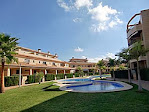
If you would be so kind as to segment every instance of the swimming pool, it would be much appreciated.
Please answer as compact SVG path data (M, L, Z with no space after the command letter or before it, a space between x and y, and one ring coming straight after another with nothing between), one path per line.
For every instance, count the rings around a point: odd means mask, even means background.
M79 92L88 93L92 92L90 93L94 92L92 93L97 92L111 92L116 91L127 90L132 88L132 86L122 82L112 81L91 81L93 82L78 84L73 84L61 87L60 86L60 90L62 90L74 92Z
M81 79L77 78L75 79L67 79L59 80L59 82L81 82L88 81L92 81L91 78L79 78Z

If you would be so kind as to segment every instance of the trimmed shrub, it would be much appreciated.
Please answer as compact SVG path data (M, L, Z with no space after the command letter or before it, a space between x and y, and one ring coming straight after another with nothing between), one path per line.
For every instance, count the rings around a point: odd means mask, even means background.
M31 83L35 83L39 82L38 77L36 74L31 75L27 76L27 80L25 81L29 84Z
M140 70L141 80L149 81L149 68L145 68Z
M73 73L69 73L71 74L66 74L67 78L73 78Z
M89 72L89 76L93 75L93 73L91 72Z
M46 74L45 77L45 81L50 81L55 79L55 75L53 74Z
M128 70L120 70L118 71L114 71L115 75L115 78L119 78L128 79ZM113 78L113 71L111 71L111 75Z
M79 73L74 73L75 77L79 77Z
M56 75L57 79L64 79L65 77L65 75L63 74L58 74Z
M4 80L5 87L14 86L18 85L19 83L19 76L6 76L5 75Z
M99 72L95 72L95 75L99 75Z

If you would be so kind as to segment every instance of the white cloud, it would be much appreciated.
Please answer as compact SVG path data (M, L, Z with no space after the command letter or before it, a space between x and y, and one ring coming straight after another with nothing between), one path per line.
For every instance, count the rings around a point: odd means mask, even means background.
M110 28L112 28L117 25L123 23L118 17L119 13L116 9L113 9L107 5L103 6L101 1L98 6L91 9L89 9L89 14L90 14L92 19L95 20L96 20L97 23L96 24L92 24L91 28L94 32L98 32L102 31L107 30Z
M80 18L75 18L74 17L73 22L77 23L78 22L82 22L82 19Z
M76 52L83 52L85 50L79 47L73 50Z
M104 31L108 29L108 28L105 22L104 23L94 24L93 23L91 27L90 27L92 31L97 32Z
M113 27L117 25L117 22L112 20L109 24L109 27L113 28Z
M74 5L78 10L82 7L85 7L90 8L93 4L92 5L92 0L76 0L76 3L75 1Z
M98 61L103 59L106 60L109 58L115 59L116 58L114 54L112 53L107 53L106 55L102 55L94 58L83 56L81 57L84 59L86 59L87 58L89 62L93 62L97 63Z
M92 19L94 19L98 21L103 22L109 20L111 18L110 15L114 15L118 13L117 10L113 9L107 5L105 6L102 5L102 1L101 4L100 2L98 6L91 9L89 9L89 14L93 15L92 16Z
M68 4L65 3L64 0L57 0L58 5L62 8L64 8L65 11L70 11L71 9L70 5L69 7Z
M91 23L90 29L95 32L99 32L108 30L109 29L113 28L118 25L123 23L123 21L119 19L120 12L115 9L114 9L107 5L103 5L101 1L96 7L93 3L93 0L68 0L67 4L64 0L57 0L58 5L63 8L64 8L65 11L69 11L72 10L77 13L79 13L79 10L81 14L82 13L81 11L85 12L85 14L88 14L90 19L92 20ZM80 19L79 18L75 18L74 20L73 18L73 22L80 22ZM81 10L81 8L84 8L82 7L86 7L86 11Z
M107 53L106 56L106 58L110 58L115 59L116 58L115 54L111 53Z

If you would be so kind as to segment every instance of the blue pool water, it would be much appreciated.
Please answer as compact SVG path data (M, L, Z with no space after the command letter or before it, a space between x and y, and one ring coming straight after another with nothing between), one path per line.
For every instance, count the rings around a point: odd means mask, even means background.
M78 81L82 82L87 81L93 81L89 78L85 78L83 79L71 79L59 80L62 81L69 81L67 82L71 81L69 82L73 81L80 82Z
M100 91L104 91L118 89L124 87L124 86L120 84L115 82L103 81L94 81L90 84L82 85L72 86L68 86L67 89L70 90L81 92L95 92L98 91L96 92Z

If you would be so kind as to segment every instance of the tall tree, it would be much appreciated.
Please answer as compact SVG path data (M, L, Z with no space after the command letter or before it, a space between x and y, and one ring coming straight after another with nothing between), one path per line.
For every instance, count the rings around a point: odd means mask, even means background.
M130 82L131 84L131 79L130 72L131 68L130 67L130 61L132 57L131 56L129 52L129 49L128 48L124 48L120 51L122 52L117 53L116 56L118 56L120 60L121 60L126 63L127 63L128 71L129 84Z
M79 77L83 77L84 73L81 67L79 66L78 65L77 70L79 74Z
M146 47L142 46L142 42L140 41L138 42L136 42L133 47L133 48L129 50L131 51L129 51L132 58L135 59L136 59L137 63L137 67L138 79L138 90L141 91L142 90L141 79L140 73L139 60L140 55L141 56L145 56L148 51L149 53L149 49L145 49L145 48Z
M113 73L113 78L115 82L115 77L114 68L116 64L115 59L109 58L109 61L108 66L112 69Z
M99 68L100 72L99 73L101 77L102 74L102 69L104 69L105 65L104 61L103 60L99 60L101 61L98 61L97 66Z
M11 36L2 33L1 35L0 33L0 60L2 68L1 77L1 81L0 86L1 84L0 92L3 93L5 92L4 87L4 73L5 63L10 64L12 62L17 62L17 59L13 56L18 53L14 52L17 51L15 50L19 48L17 47L18 43L18 39L14 37L9 37Z

